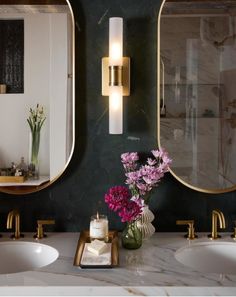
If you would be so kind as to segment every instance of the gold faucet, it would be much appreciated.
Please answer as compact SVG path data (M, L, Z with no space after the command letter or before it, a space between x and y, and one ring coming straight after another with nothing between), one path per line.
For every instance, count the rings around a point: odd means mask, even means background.
M188 234L185 235L186 238L190 240L192 240L198 237L195 233L194 222L194 220L177 220L176 223L178 225L188 225Z
M223 214L220 210L213 210L212 213L212 232L208 237L212 239L217 239L221 237L218 233L217 230L217 223L219 219L219 227L222 229L226 228L224 215Z
M13 218L15 218L15 231L13 235L12 234L12 238L16 239L20 239L19 238L24 236L20 234L20 214L18 210L15 209L10 212L9 213L7 217L7 229L12 229L12 226Z
M234 227L234 230L232 236L231 234L231 238L236 239L236 227Z
M55 224L55 220L38 220L37 222L38 226L37 228L37 232L34 236L34 238L41 239L45 237L46 237L48 236L44 233L43 229L43 225L50 225Z

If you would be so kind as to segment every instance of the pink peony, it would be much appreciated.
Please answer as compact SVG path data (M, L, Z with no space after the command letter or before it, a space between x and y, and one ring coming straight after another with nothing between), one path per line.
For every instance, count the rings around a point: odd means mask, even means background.
M119 216L121 217L121 221L124 222L131 222L135 220L139 217L142 212L142 207L134 201L130 200L128 204L119 211Z
M142 211L143 206L140 198L138 197L131 197L131 195L129 191L126 187L120 186L116 186L109 189L108 193L105 194L105 201L108 205L110 209L116 212L119 211L118 215L121 217L122 222L128 222L136 220L141 213Z
M131 198L131 195L129 191L126 187L122 186L115 186L111 188L110 188L108 192L108 193L105 194L105 201L108 205L111 210L116 211L120 209L126 205L128 200Z

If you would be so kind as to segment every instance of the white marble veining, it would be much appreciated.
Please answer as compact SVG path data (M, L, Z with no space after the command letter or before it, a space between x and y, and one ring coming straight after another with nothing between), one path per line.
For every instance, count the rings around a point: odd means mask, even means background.
M10 274L4 274L0 275L0 295L34 295L35 291L39 295L80 295L111 296L120 295L124 296L135 295L141 296L156 295L214 295L218 294L229 295L236 295L236 275L227 275L211 273L204 273L197 271L185 266L177 261L174 256L175 251L181 247L199 242L208 240L205 234L200 234L199 239L190 242L183 238L183 233L156 233L151 239L144 241L143 245L140 249L132 251L128 250L120 249L120 267L112 269L83 269L73 266L73 261L79 235L78 233L53 233L39 242L50 245L59 251L59 257L54 263L39 269L32 271ZM230 238L229 234L225 234L220 241L224 241L235 242ZM26 241L34 241L31 234L27 234L25 238L19 240ZM0 241L3 242L9 239L5 236Z

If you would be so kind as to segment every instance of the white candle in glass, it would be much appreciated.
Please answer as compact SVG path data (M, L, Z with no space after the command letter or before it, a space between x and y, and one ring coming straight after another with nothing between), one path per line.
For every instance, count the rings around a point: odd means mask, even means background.
M93 239L101 239L106 240L108 237L108 221L107 216L103 215L100 215L97 213L98 214L91 217L90 226L90 238Z

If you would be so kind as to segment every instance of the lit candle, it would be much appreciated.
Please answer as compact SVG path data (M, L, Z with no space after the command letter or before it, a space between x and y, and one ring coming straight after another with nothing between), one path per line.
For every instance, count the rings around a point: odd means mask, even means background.
M108 236L108 220L106 216L104 215L100 215L97 213L98 214L91 217L90 226L90 236L91 240L94 239L98 239L107 240Z

